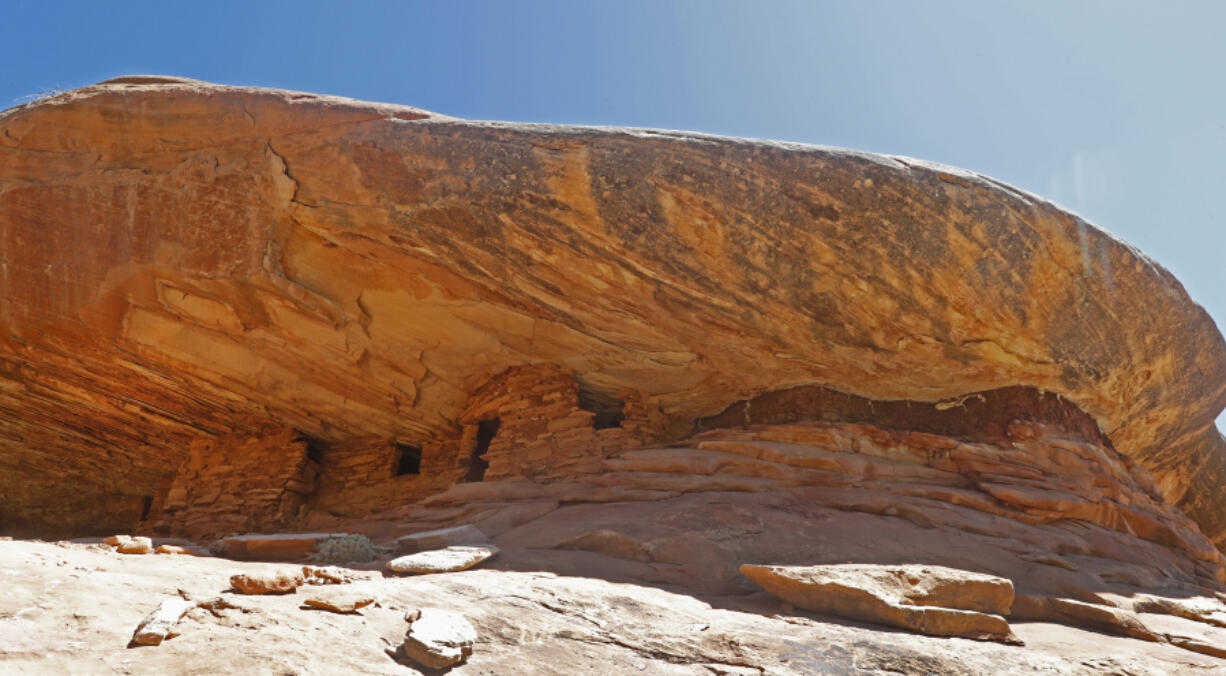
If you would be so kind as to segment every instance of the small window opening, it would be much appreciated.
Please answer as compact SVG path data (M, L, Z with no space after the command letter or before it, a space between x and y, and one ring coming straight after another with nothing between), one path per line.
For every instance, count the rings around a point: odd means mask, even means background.
M305 444L308 459L317 463L322 463L324 455L330 446L329 442L324 439L299 431L297 435L297 440Z
M490 463L483 457L488 450L500 427L500 418L489 419L478 422L477 441L471 456L469 470L466 478L467 482L481 482Z
M397 443L396 446L400 452L400 457L396 474L399 475L415 475L420 474L422 458L422 449L418 446L401 443Z
M624 402L619 398L594 392L581 388L578 393L579 407L583 410L594 413L593 426L597 430L620 427L624 419Z
M144 521L148 519L152 508L154 497L150 495L142 496L142 504L140 516L140 521Z

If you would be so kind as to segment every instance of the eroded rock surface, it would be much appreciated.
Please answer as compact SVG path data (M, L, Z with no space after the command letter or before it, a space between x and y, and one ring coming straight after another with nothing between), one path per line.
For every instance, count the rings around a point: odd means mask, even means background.
M458 613L436 608L422 608L409 613L406 617L409 627L404 643L405 653L416 662L430 669L441 669L461 662L472 654L474 642L478 639L476 631L468 620Z
M0 496L0 531L40 535L127 532L192 538L223 557L394 567L410 549L433 576L385 579L335 568L278 568L206 557L118 555L143 537L51 545L0 542L30 556L0 570L13 595L0 600L0 670L117 671L113 622L63 615L47 595L97 596L96 572L117 590L97 605L134 626L130 586L164 596L176 570L203 601L184 615L193 630L144 658L150 670L191 670L223 648L251 671L318 668L365 673L403 672L405 612L428 605L465 615L476 630L471 657L457 673L1002 673L1178 673L1219 667L1223 634L1226 444L1211 423L1226 401L1226 344L1174 278L1133 249L1040 199L952 167L841 150L673 133L470 122L404 107L139 75L44 99L0 114ZM743 566L785 596L815 581L788 573L848 562L929 571L907 587L875 585L873 619L932 633L1025 639L1025 648L875 631L810 614L811 598L783 605L737 571ZM1004 584L923 604L944 566L1010 582L1017 595L1005 618ZM283 595L310 580L312 601L344 614L311 612ZM46 628L80 627L86 638L49 643ZM227 600L226 582L255 596Z
M746 564L739 571L771 594L793 605L816 612L902 628L933 636L952 636L1013 643L1018 642L1004 617L1009 614L1014 596L1012 582L1003 578L934 566L886 566L853 564L818 566L762 566Z
M1169 274L1124 243L1036 197L968 172L913 160L840 150L665 132L468 122L411 108L142 75L117 79L0 113L0 482L0 516L8 528L42 533L127 528L155 504L175 507L168 522L203 535L285 526L314 508L378 511L398 496L419 499L485 470L468 454L495 410L471 408L469 396L509 367L548 362L574 372L587 413L562 401L552 430L560 439L488 468L493 475L579 474L645 439L682 439L694 421L780 388L819 386L874 399L964 405L966 394L1022 386L1059 394L1092 417L1118 450L1148 469L1159 487L1216 541L1226 535L1224 442L1211 423L1226 401L1226 345L1208 317ZM239 466L179 466L188 448L197 458L230 457L241 447L282 476L276 489L246 485L251 472ZM323 443L341 449L319 466L350 468L354 481L329 484L305 460ZM247 448L251 438L291 428L307 436L266 449ZM1011 489L1017 498L1055 506L1064 498ZM570 443L591 449L577 459L558 452Z
M292 569L275 569L256 574L244 573L231 576L230 581L231 586L244 594L252 595L267 594L280 594L293 592L305 583L304 575L300 570Z
M388 654L405 640L405 614L422 606L462 613L476 631L472 655L449 674L550 675L639 673L677 675L947 674L953 676L989 674L1127 674L1153 676L1216 673L1226 661L1174 645L1137 640L1042 622L1011 621L1024 646L933 637L808 615L804 610L786 610L768 595L699 598L674 588L612 583L591 577L479 569L456 573L354 583L352 590L379 598L355 616L300 609L302 595L219 596L234 568L255 573L275 565L199 557L124 557L83 546L0 541L0 584L8 591L0 597L0 672L15 673L215 673L220 655L231 673L351 673L401 675L423 668L408 660L400 662ZM128 649L132 630L170 580L203 601L177 623L181 635L154 649ZM1226 630L1176 617L1145 614L1146 622L1170 621L1161 629L1211 645L1226 641ZM41 603L53 592L57 603Z

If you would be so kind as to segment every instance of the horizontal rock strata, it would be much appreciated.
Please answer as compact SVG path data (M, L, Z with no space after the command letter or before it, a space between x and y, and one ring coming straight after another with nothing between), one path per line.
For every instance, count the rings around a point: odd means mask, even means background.
M686 437L695 422L767 392L815 386L871 399L971 406L967 394L1023 386L1059 395L1092 418L1116 449L1148 470L1164 494L1216 541L1226 536L1224 441L1211 423L1226 402L1226 346L1210 320L1168 273L1130 247L1047 202L975 174L913 160L831 149L666 132L470 122L408 108L305 94L147 77L113 80L0 113L0 415L0 526L11 532L121 531L171 505L167 523L184 526L219 503L173 490L186 450L262 435L270 427L340 448L359 443L369 450L334 456L337 472L378 477L376 488L318 477L314 505L289 494L312 483L297 456L285 458L282 485L270 486L251 529L298 517L344 517L347 490L364 513L413 502L466 478L566 480L618 459L591 497L680 493L695 479L665 471L618 484L639 456L617 457L623 450ZM975 477L941 486L941 502L983 505L983 515L1006 509L1028 525L1075 519L1210 558L1178 519L1154 519L1147 503L1098 506L1073 489L1040 488L1026 475L1000 479L983 459ZM549 363L574 376L576 405L554 420L505 428L533 441L522 458L479 442L514 411L477 405L472 397L510 368ZM741 490L785 479L718 475L728 489ZM826 469L803 468L785 482L806 485ZM237 464L226 487L242 485Z
M738 573L740 564L809 565L855 562L887 564L920 563L985 573L1012 580L1021 595L1069 599L1109 607L1108 593L1132 598L1139 593L1212 594L1225 578L1222 555L1186 516L1163 500L1143 470L1107 447L1071 439L1033 423L1013 423L1011 442L974 442L920 432L891 431L854 423L815 422L708 431L675 446L638 449L605 461L603 471L570 480L540 483L524 480L462 484L422 502L348 523L378 540L392 542L403 534L471 524L490 536L501 550L497 565L685 587L709 594L742 594L753 590ZM343 520L317 515L315 526L331 528Z

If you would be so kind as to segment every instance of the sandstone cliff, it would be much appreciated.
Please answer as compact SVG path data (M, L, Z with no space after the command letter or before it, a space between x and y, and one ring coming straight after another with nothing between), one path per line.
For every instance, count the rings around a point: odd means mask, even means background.
M1110 446L1149 469L1162 492L1220 546L1226 538L1226 515L1219 487L1226 475L1226 444L1212 422L1226 402L1226 346L1212 322L1171 275L1131 247L1049 203L976 174L908 159L824 148L656 131L471 122L404 107L158 77L120 78L0 113L0 525L39 532L121 528L162 507L188 457L223 457L220 440L259 436L270 427L298 431L305 456L312 446L380 441L439 469L425 495L465 477L467 456L491 410L509 421L512 402L477 396L508 368L540 363L558 364L578 382L549 392L578 401L558 411L588 425L572 436L596 451L595 465L628 447L686 438L699 420L731 414L795 388L818 387L866 401L927 402L952 411L982 400L969 394L1011 387L1057 394L1094 420ZM555 443L502 474L540 476L563 456ZM307 485L318 468L301 462L277 475ZM278 499L267 511L289 520L303 503ZM599 423L609 416L637 421L613 435Z

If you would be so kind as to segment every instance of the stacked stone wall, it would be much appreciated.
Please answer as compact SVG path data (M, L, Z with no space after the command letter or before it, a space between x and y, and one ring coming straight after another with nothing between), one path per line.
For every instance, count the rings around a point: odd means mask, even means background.
M405 504L444 490L462 478L467 470L466 458L459 456L459 431L456 438L445 440L432 440L419 444L398 443L384 439L355 439L331 445L322 454L318 487L308 504L310 510L326 512L333 515L361 515ZM421 462L416 473L399 474L401 456L410 445L421 449Z
M452 436L419 441L364 437L333 441L305 437L291 428L268 426L248 435L233 434L193 443L176 475L155 495L141 530L201 538L244 532L284 530L308 525L321 518L359 516L399 507L443 491L460 481L493 481L512 478L553 481L600 472L605 459L659 439L663 418L637 391L621 390L616 397L596 398L598 410L585 410L580 388L571 372L551 362L510 368L475 390ZM497 432L489 439L481 439L482 421L498 420ZM420 462L402 464L402 454L420 449Z
M461 446L476 452L478 423L497 418L500 426L483 457L489 464L483 479L487 481L521 476L533 479L555 479L599 472L602 461L628 448L640 447L656 438L659 423L640 393L628 390L619 391L622 418L618 426L598 430L595 426L596 413L581 408L579 385L570 371L550 362L511 368L495 377L476 391L459 419L466 429Z
M198 441L190 445L187 456L167 489L154 500L147 524L154 532L200 537L283 528L298 518L308 495L314 491L318 465L307 457L306 445L291 428L267 428L251 435L224 435L212 440Z

